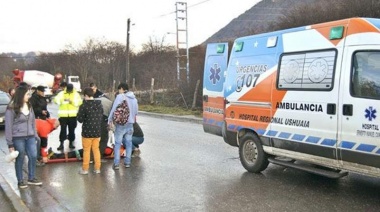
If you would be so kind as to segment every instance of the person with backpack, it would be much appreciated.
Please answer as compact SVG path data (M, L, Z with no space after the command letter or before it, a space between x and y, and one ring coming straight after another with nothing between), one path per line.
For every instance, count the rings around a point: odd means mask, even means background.
M128 83L120 83L118 86L118 91L119 93L116 97L112 106L108 119L108 123L110 126L115 125L115 132L114 160L113 169L118 171L120 162L120 151L122 142L126 150L126 155L124 159L124 166L129 169L131 162L132 146L133 124L135 123L136 117L138 113L138 103L133 92L129 91Z

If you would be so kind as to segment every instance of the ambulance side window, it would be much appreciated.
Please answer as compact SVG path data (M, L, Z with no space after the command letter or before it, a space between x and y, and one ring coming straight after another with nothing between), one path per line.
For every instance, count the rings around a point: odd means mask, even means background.
M380 52L372 51L358 52L354 53L352 66L350 91L352 96L362 98L376 99L380 99Z
M288 53L284 54L280 57L280 61L278 74L277 79L277 89L282 90L298 90L302 91L309 90L325 91L329 91L333 89L334 75L335 66L337 53L335 49L328 49L328 50L304 52L292 53Z

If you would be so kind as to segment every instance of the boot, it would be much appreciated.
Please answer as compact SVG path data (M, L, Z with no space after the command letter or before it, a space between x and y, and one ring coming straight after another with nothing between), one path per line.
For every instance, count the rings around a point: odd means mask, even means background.
M64 147L63 146L63 142L61 142L59 147L57 149L58 151L62 151Z
M47 163L48 149L43 147L41 147L41 151L42 161L43 163Z
M48 150L49 149L42 147L40 149L40 153L42 157L47 156L48 152L47 154Z
M51 146L48 150L48 154L47 158L49 159L53 157L54 153L52 150Z
M69 145L70 150L71 149L75 149L75 145L74 147L73 142L72 140Z

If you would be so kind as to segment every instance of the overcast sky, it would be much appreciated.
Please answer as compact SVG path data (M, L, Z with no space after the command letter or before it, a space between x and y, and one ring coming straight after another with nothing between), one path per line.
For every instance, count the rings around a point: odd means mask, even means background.
M126 39L127 18L131 18L130 37L130 47L138 50L142 43L146 43L150 37L156 37L160 39L164 36L167 43L175 45L176 39L175 34L166 34L176 32L176 4L177 0L3 0L0 4L0 52L15 52L20 53L32 51L57 52L62 50L68 43L75 46L82 45L89 39L104 39L108 41L116 41L125 45ZM213 34L261 0L182 0L187 3L188 11L188 39L190 47L200 44Z

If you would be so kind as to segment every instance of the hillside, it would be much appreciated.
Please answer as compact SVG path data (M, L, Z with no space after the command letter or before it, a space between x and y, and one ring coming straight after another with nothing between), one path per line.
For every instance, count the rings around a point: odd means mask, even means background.
M204 43L233 40L237 37L244 36L252 34L270 31L270 26L277 21L282 17L284 12L292 9L295 5L304 4L308 4L318 1L316 0L263 0L258 3L236 18L205 41Z

